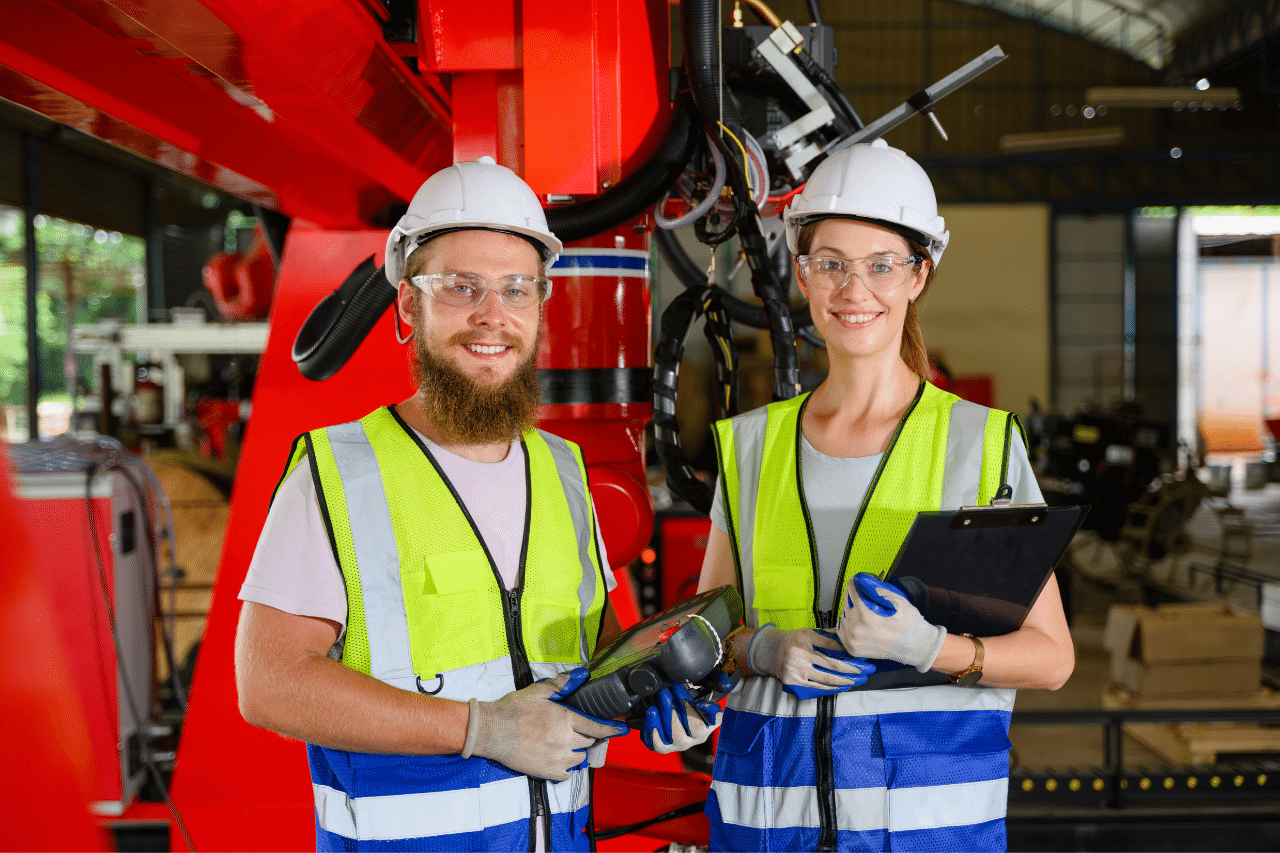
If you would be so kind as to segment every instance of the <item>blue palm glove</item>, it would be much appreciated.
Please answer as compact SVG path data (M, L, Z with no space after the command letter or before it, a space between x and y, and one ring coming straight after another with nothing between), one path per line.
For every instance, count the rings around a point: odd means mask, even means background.
M847 587L837 632L840 643L852 653L871 658L892 660L914 667L921 672L928 672L939 652L947 634L946 628L929 623L898 587L869 573L861 572L854 575Z
M815 650L833 659L856 667L860 674L849 679L847 673L815 665L815 669L848 679L843 685L834 687L809 685L784 684L783 689L802 700L844 692L865 683L868 677L876 671L876 665L870 661L854 657L841 647L833 648L814 646ZM816 630L818 634L838 642L836 635L829 630Z
M601 719L565 704L565 707L582 717L613 729L614 734L607 734L590 747L575 751L584 753L583 761L573 769L577 769L589 764L594 767L601 766L604 762L603 743L609 739L626 734L630 728L623 722ZM554 701L558 701L568 696L589 679L590 671L583 667L578 667L568 672L568 680L549 698ZM598 760L593 760L593 754L599 747Z
M748 648L748 662L751 669L760 675L770 675L782 681L784 689L802 699L842 692L865 682L868 675L875 671L874 665L846 653L832 633L806 628L782 631L772 623L766 623L756 631Z
M671 687L662 689L650 699L651 704L646 709L641 729L642 742L652 751L663 754L684 750L704 742L719 725L721 708L713 703L697 700L682 682Z

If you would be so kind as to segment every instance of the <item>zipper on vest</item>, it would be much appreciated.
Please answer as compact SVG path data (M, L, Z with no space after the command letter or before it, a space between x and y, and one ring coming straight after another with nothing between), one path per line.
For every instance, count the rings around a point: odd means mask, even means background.
M821 851L835 851L837 847L836 804L832 747L832 722L834 714L835 695L819 697L815 725L815 748L817 767L817 790L819 810L819 836L817 849Z
M815 726L815 753L817 761L817 790L819 809L819 833L818 849L822 851L833 851L837 849L836 800L835 796L832 727L834 713L835 695L819 697ZM821 611L818 615L818 627L829 630L834 624L834 611Z
M516 689L522 689L532 684L534 679L523 644L520 614L520 598L522 586L507 590L503 598L504 618ZM551 851L551 842L548 795L545 781L528 777L531 807L531 814L529 834L529 851L536 851L536 836L538 817L542 818L545 841L544 850Z
M533 675L524 650L520 616L520 600L521 588L517 587L506 591L504 598L504 617L509 651L511 656L515 685L516 689L522 689L533 683Z

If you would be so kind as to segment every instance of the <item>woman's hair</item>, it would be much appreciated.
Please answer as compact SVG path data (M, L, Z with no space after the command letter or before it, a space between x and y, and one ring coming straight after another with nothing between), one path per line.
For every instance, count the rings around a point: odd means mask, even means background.
M920 324L917 303L926 294L935 275L935 267L930 260L925 285L915 301L909 302L907 307L900 353L902 360L917 374L927 380L930 376L929 359ZM797 235L797 255L808 254L818 226L823 220L809 221L801 226ZM904 238L914 256L919 259L915 267L916 271L930 257L925 246L920 240L897 229L889 228ZM869 221L848 217L826 217L850 219L854 221ZM870 224L884 224L874 221Z

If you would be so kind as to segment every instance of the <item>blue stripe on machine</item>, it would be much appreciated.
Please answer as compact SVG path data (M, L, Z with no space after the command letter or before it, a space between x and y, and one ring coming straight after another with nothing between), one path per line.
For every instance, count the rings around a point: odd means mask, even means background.
M579 270L595 270L628 271L647 273L649 268L649 259L647 254L617 254L601 251L600 253L584 254L562 254L549 269L549 275Z

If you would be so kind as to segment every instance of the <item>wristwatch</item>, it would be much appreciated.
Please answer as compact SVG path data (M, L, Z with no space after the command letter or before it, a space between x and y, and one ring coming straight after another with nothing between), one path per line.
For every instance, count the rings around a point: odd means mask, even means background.
M948 675L951 682L960 686L973 686L979 682L983 674L984 646L980 639L968 633L960 634L973 642L975 650L974 660L968 668Z

